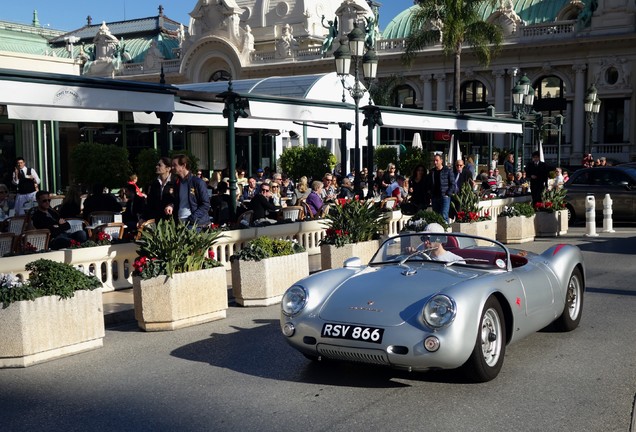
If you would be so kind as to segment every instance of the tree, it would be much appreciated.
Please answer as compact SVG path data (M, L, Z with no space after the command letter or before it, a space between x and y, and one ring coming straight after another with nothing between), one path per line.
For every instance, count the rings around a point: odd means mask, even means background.
M91 189L94 184L101 184L110 188L121 188L126 184L132 171L129 161L129 157L127 149L115 145L94 143L81 143L74 148L71 154L71 162L72 170L76 182Z
M404 83L404 77L393 74L386 78L385 78L370 86L368 90L375 105L384 106L392 106L393 100L396 88Z
M442 49L445 55L454 57L454 84L453 109L458 113L460 105L460 87L461 59L462 49L465 44L471 47L480 64L486 66L499 49L503 39L503 33L500 27L483 21L479 13L479 8L483 2L487 2L494 7L497 0L417 0L420 7L416 8L411 20L412 33L407 38L403 61L407 64L412 64L417 52L423 48L441 42Z
M310 145L306 147L292 147L284 150L279 159L279 163L283 172L292 178L296 180L303 176L319 181L326 172L332 172L336 163L336 158L327 148Z

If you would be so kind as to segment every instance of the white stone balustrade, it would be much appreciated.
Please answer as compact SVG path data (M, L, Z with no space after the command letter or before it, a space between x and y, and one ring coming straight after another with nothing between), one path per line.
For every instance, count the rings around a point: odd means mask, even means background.
M40 258L69 263L89 273L97 275L103 282L103 291L132 288L132 264L137 256L137 247L133 242L114 245L62 250L0 258L1 273L13 273L27 279L29 274L25 270L26 264ZM320 254L320 240L325 236L326 226L323 220L311 220L313 221L296 222L235 230L225 231L213 249L217 260L221 261L227 270L231 270L230 257L251 240L263 236L296 240L305 248L309 255ZM530 196L480 201L480 214L484 215L486 211L495 219L505 206L517 202L530 202ZM403 229L404 225L412 216L403 215L399 210L386 215L389 220L384 236L394 236Z

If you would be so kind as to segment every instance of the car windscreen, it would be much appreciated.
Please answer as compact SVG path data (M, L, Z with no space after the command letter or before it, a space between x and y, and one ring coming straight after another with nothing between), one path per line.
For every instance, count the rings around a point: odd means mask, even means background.
M370 262L372 264L426 262L452 264L504 269L508 268L508 256L506 248L501 244L491 240L453 233L406 233L387 239L380 247Z

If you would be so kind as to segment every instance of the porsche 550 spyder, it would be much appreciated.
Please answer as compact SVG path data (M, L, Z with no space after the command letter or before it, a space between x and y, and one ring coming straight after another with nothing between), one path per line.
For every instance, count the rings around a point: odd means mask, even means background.
M457 233L432 234L422 233L404 233L385 240L367 266L356 257L345 260L343 268L319 272L297 282L284 293L281 305L281 330L288 343L311 360L328 359L368 363L415 371L442 369L461 369L473 382L484 382L494 379L501 371L507 346L551 324L559 331L573 331L581 320L585 286L585 268L581 252L575 245L557 244L540 254L510 249L494 240ZM438 255L439 249L450 253L451 259L448 254Z

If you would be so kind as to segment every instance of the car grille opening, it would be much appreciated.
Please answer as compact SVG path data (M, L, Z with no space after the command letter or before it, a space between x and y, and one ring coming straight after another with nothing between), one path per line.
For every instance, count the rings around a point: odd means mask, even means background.
M316 338L308 336L304 336L306 337L303 337L303 343L307 344L308 345L316 345L317 341Z
M381 365L390 365L387 354L381 350L344 347L323 344L319 344L317 347L319 354L324 357L336 360L358 362Z

